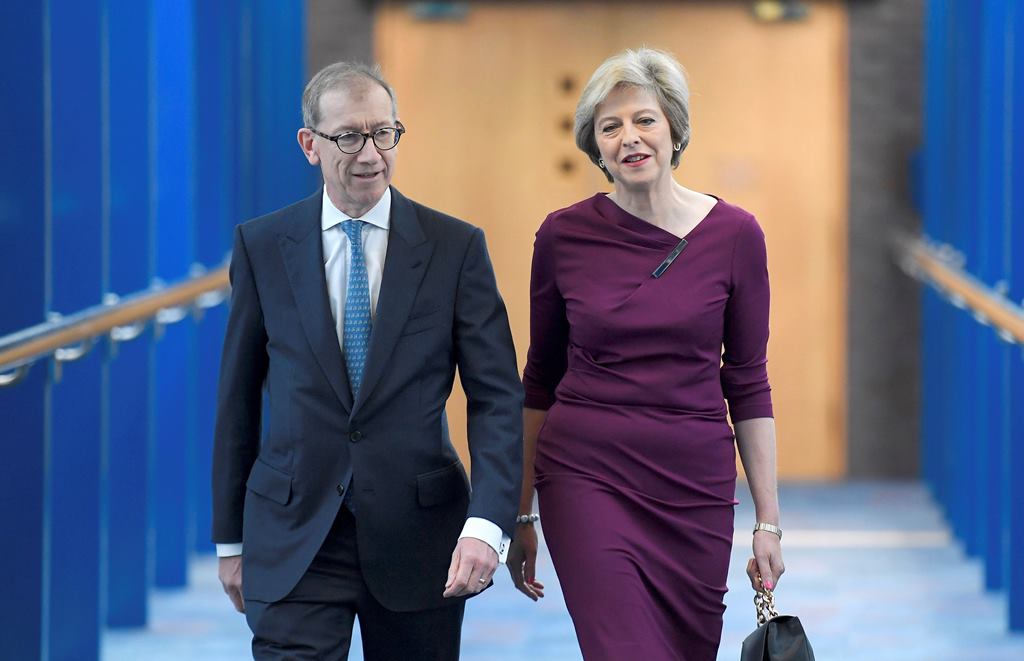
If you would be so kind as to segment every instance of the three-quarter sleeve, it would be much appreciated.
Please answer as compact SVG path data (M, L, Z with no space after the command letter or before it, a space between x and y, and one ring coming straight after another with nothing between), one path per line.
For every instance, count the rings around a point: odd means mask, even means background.
M566 316L565 302L559 290L556 277L555 246L556 238L550 217L536 233L531 273L530 344L523 378L526 408L548 410L555 403L555 391L567 368L568 324Z
M769 319L770 295L764 234L754 219L750 217L744 221L737 235L732 258L732 280L730 294L725 310L723 343L724 348L721 384L733 423L748 419L773 416L770 388L767 373L767 345L769 333Z

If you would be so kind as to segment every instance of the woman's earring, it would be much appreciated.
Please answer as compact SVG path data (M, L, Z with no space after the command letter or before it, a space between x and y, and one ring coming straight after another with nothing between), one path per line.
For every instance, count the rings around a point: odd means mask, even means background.
M605 168L605 161L604 163L603 159L599 159L598 162L599 167L603 169Z
M674 151L680 151L682 147L682 144L680 143L674 143L673 146Z

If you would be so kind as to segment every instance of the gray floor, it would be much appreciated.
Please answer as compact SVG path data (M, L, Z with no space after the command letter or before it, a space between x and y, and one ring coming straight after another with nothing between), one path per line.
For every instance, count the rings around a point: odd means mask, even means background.
M1005 596L983 592L980 565L965 558L958 544L951 540L940 516L921 485L900 483L783 486L781 490L787 571L775 594L780 611L800 615L820 661L839 659L846 661L1024 661L1024 635L1006 633ZM168 660L240 661L248 658L248 631L241 616L232 611L216 580L215 560L203 557L192 564L192 586L186 591L157 593L151 604L151 624L146 630L107 632L102 646L105 661ZM548 585L548 596L537 605L515 592L505 571L494 588L468 604L461 657L467 661L565 661L582 659L547 556L542 558L538 577ZM734 551L720 659L737 659L742 638L754 627L750 588L742 571L749 553L749 529L753 522L748 495L741 491ZM359 640L354 641L351 659L361 659Z

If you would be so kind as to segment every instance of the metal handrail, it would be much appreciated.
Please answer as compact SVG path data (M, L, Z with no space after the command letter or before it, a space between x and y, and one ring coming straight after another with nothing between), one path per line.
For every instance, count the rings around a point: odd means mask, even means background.
M157 280L151 288L123 298L112 295L105 296L103 303L68 316L53 314L45 322L0 338L0 388L14 385L24 379L31 365L40 360L52 358L59 364L80 359L101 339L106 338L115 343L129 341L139 336L151 319L158 329L187 318L190 312L206 309L224 301L230 288L227 266L208 272L196 268L193 276L170 287Z
M1001 339L1009 343L1024 344L1024 302L1017 304L1007 298L1008 286L1004 280L990 287L966 271L964 255L948 244L938 244L926 238L897 233L894 238L897 254L897 261L904 272L918 280L933 286L955 307L969 311L979 323L990 326Z

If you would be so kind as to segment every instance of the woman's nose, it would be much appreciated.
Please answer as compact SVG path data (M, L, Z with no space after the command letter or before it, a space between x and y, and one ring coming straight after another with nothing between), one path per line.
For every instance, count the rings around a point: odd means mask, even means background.
M640 140L638 132L633 128L628 125L623 129L622 136L622 144L625 146L639 143Z

